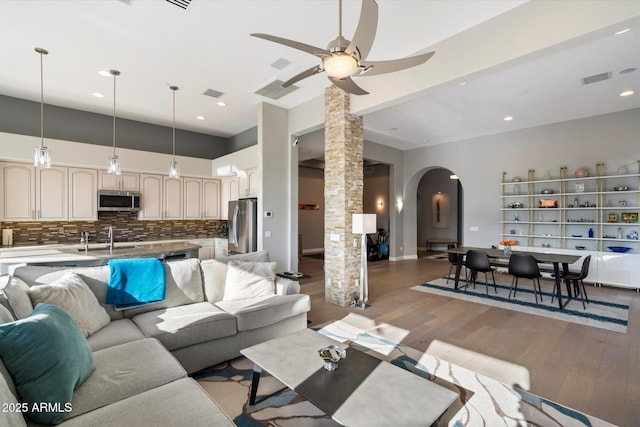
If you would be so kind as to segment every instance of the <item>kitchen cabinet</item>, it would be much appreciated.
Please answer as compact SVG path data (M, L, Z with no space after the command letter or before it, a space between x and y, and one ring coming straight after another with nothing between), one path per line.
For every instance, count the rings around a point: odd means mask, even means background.
M35 180L36 178L34 165L13 163L0 163L0 174L2 194L0 198L0 213L2 221L31 221L35 220L35 193L36 189Z
M203 215L203 180L199 178L193 178L185 177L183 180L184 208L184 219L201 219Z
M40 221L63 221L68 219L68 169L65 167L53 167L47 169L39 168L36 169L36 219Z
M183 219L183 178L171 178L167 176L163 176L163 219L167 219L176 220Z
M69 220L97 220L97 199L98 173L95 169L77 168L68 168L69 186L68 192L69 198Z
M238 200L239 190L239 185L238 177L228 177L221 180L221 219L228 220L228 202L231 201Z
M214 241L214 258L217 258L224 257L228 256L228 239L222 238L215 238Z
M142 205L138 217L142 220L158 220L163 219L162 215L163 211L163 176L155 174L140 174L140 190L142 194Z
M214 239L196 239L189 242L202 246L198 251L198 258L201 260L214 259L214 248L215 246Z
M99 189L106 189L120 190L133 191L140 191L140 174L131 172L123 172L119 175L108 174L107 171L101 170L99 180Z
M203 219L219 219L221 216L220 203L220 181L215 179L203 179Z
M253 197L257 197L258 189L258 177L257 168L250 168L241 172L238 177L238 195L240 198ZM235 200L234 198L229 200Z
M553 177L549 171L541 178L537 178L534 169L529 170L527 179L507 179L503 173L501 219L502 229L501 240L517 240L519 250L551 248L555 251L585 256L591 254L592 258L588 282L636 288L640 288L640 249L638 216L640 212L640 161L638 173L629 173L626 169L615 174L606 174L604 163L597 164L595 176L574 177L568 175L566 167L561 168L558 177ZM628 248L626 253L615 252L611 248Z

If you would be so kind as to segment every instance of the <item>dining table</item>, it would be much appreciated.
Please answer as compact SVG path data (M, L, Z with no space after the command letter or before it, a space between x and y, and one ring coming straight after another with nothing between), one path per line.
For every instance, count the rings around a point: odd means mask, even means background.
M555 281L555 287L559 308L563 309L572 297L570 281L566 276L569 271L569 265L578 261L581 257L577 255L549 252L513 251L511 253L519 253L532 255L539 264L551 264L553 267L553 273ZM464 255L470 250L478 250L486 253L490 260L509 261L510 253L506 254L503 249L493 248L473 247L459 246L445 250L446 253L453 253L458 255L457 259L454 283L454 288L458 290L460 274L464 260ZM567 301L563 303L561 286L563 275L565 278L565 282L567 291ZM559 267L562 266L562 275ZM507 264L498 264L500 265L507 266Z

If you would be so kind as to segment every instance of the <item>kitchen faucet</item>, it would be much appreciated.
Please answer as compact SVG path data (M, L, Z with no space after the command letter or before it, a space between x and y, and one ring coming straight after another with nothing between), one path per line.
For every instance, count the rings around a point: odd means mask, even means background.
M81 235L80 244L83 244L84 246L85 255L86 255L88 251L89 237L89 233L88 231L84 231L79 234Z
M112 254L114 242L114 235L112 226L109 226L108 233L108 237L110 240L108 244L109 248L110 254Z

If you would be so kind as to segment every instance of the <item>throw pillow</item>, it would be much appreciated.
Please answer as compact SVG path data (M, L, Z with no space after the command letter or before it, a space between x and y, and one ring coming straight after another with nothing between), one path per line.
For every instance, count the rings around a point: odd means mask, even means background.
M59 307L48 304L38 304L32 314L25 319L0 325L0 356L14 380L22 402L27 404L28 409L27 416L37 423L58 425L63 421L65 414L71 410L71 401L74 390L88 378L95 368L92 352L85 338L70 315Z
M80 276L72 272L69 272L61 278L49 284L33 286L29 289L29 295L33 304L44 303L52 304L62 308L74 319L86 338L90 335L109 324L110 318L107 312L98 302L94 294Z
M276 262L251 262L229 261L225 285L225 289L223 301L231 301L247 299L271 295L275 293L275 276Z
M32 304L28 294L29 286L22 280L16 277L10 277L4 288L2 290L13 312L15 318L22 319L30 315L33 310Z

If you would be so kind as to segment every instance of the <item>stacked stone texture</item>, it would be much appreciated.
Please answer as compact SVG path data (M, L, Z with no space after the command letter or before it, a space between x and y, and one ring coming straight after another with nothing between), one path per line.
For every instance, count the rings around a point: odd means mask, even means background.
M354 301L354 297L359 294L360 258L360 236L352 234L352 215L363 213L363 122L362 117L350 114L349 94L332 85L325 90L325 221L325 300L341 306L348 306ZM331 235L340 237L337 241L331 239ZM354 238L358 243L354 248Z

